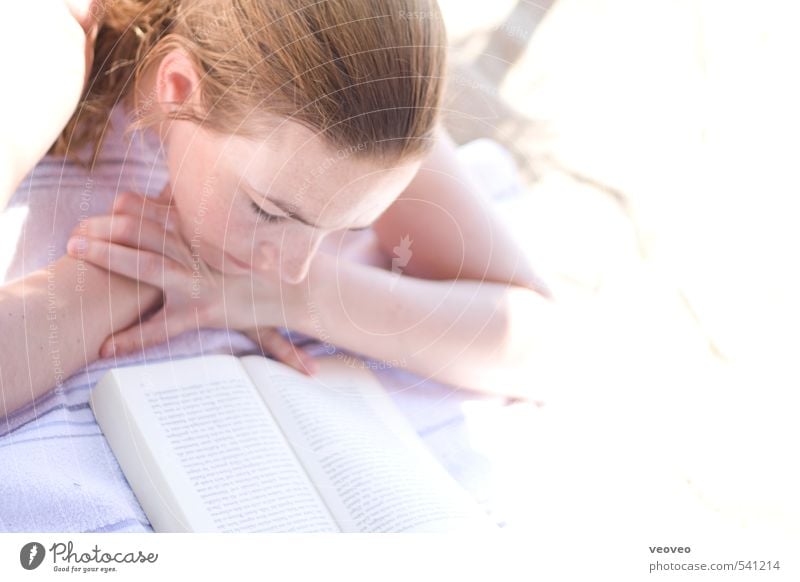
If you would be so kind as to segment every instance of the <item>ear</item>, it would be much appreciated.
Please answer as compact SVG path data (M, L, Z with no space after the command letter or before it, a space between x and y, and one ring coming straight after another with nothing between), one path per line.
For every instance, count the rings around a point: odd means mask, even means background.
M156 77L156 99L163 112L169 114L184 106L190 108L199 106L200 101L199 90L199 77L194 63L187 53L180 49L174 49L164 56L158 66Z

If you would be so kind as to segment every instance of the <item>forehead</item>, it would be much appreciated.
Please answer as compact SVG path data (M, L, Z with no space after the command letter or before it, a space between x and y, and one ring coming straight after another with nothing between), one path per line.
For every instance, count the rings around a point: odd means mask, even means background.
M338 149L331 147L318 135L299 124L287 122L263 140L254 140L236 136L226 137L220 160L234 180L262 195L305 210L307 214L321 217L333 213L355 220L374 211L381 211L397 196L416 171L417 164L406 163L393 167L385 167L363 157L366 150L366 144L358 144Z

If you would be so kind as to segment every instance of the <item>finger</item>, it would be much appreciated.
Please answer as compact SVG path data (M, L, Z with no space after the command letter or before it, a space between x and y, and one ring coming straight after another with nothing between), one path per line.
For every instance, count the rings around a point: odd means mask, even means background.
M76 258L85 260L97 266L107 270L163 289L177 282L183 271L183 267L170 258L158 253L138 249L101 240L88 238L73 238L68 242L67 250L70 255Z
M166 205L172 205L172 191L171 184L167 183L159 194L153 200L159 204Z
M311 375L317 371L317 365L312 356L288 340L276 330L271 328L258 328L251 337L256 341L264 352L269 354L279 361L307 375Z
M102 357L120 356L140 351L150 346L159 345L191 328L193 324L189 318L168 316L166 309L161 309L150 318L140 324L135 325L109 336L101 346L100 353Z
M116 196L113 208L113 214L129 214L142 217L164 225L173 230L177 229L178 225L178 216L174 207L168 204L161 204L159 199L154 200L136 193L124 192Z
M188 267L187 261L191 258L186 245L174 233L164 229L162 225L142 217L126 214L110 215L93 217L85 221L81 234L87 237L159 253L167 256Z

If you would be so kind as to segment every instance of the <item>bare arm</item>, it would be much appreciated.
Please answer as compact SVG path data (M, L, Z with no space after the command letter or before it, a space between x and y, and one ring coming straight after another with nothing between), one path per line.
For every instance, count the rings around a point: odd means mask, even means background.
M557 310L544 283L540 280L504 224L474 186L456 158L454 144L443 131L412 183L374 226L381 247L392 260L392 272L341 261L334 263L321 256L314 262L309 277L307 307L301 305L294 322L300 331L325 339L331 343L405 368L438 380L485 392L526 398L541 397L541 392L534 393L533 372L536 356L559 329Z
M0 95L0 206L2 210L21 180L46 153L70 118L80 99L92 57L91 0L38 0L8 2L3 5L4 32L0 35L0 57L2 64L3 89Z
M464 280L429 280L396 274L376 267L341 261L327 255L319 255L314 261L306 288L308 295L291 308L289 321L297 330L338 346L439 381L492 394L525 398L540 397L533 384L533 355L538 343L547 341L548 332L553 329L554 312L550 301L531 289L499 283Z
M151 308L161 297L160 290L107 272L94 266L66 256L52 262L50 266L0 288L0 314L2 321L0 332L0 419L27 404L59 384L82 367L97 359L100 346L110 333L124 328L137 321L139 314Z

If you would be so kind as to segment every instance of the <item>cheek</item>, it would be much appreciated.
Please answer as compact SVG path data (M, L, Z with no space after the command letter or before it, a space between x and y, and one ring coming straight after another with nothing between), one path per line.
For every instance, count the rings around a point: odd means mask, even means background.
M262 251L275 261L282 260L299 260L316 252L320 244L326 236L324 232L299 225L282 228L266 228L259 240L262 245Z
M302 249L307 249L310 241L308 235L301 232L306 229L289 226L256 224L252 221L238 229L230 229L227 233L225 243L225 249L239 257L251 259L256 266L256 270L273 270L277 265L283 251L284 259L302 254Z
M227 232L236 226L229 224L230 201L225 198L221 190L213 186L215 181L213 176L206 177L200 176L190 178L187 173L186 179L179 181L177 185L173 185L173 202L181 221L182 232L187 240L204 241L221 248Z
M201 184L196 188L186 188L173 192L173 201L181 221L181 235L194 248L199 248L204 255L208 253L215 254L223 249L240 257L247 256L253 239L254 222L248 220L249 216L243 216L242 209L236 208L231 209L231 200L224 196L224 191L205 187ZM188 180L184 185L190 185Z
M228 202L224 195L224 190L216 174L214 153L200 133L196 133L191 125L184 122L177 122L170 135L166 158L169 171L174 203L180 217L184 234L188 230L195 236L203 239L218 238L215 234L224 231L224 223L228 213Z
M235 209L231 214L229 223L223 227L226 248L245 256L250 254L252 249L257 249L263 244L278 244L281 229L267 226L260 222L257 223L255 215L241 209Z

